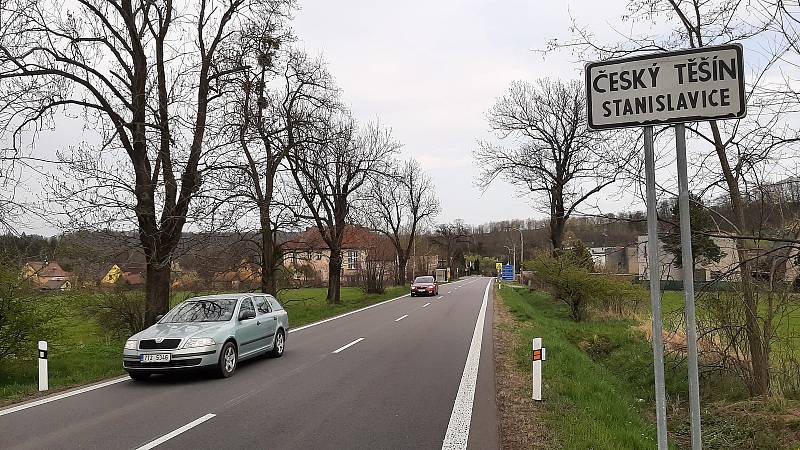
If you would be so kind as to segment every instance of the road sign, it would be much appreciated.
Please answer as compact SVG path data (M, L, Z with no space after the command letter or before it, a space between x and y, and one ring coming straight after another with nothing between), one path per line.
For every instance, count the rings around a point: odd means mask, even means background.
M513 281L514 279L514 266L509 264L507 264L502 267L501 274L501 279L504 280Z
M503 264L498 262L497 264L496 262L496 270L498 274L499 275L502 271Z
M695 121L744 117L746 110L743 57L742 46L737 43L723 46L709 47L646 55L586 64L586 84L589 128L597 130L602 129Z
M689 197L684 122L740 118L746 114L744 78L743 50L741 45L733 44L723 46L699 48L590 63L585 66L588 127L595 130L640 126L644 127L645 172L648 226L648 266L652 309L654 368L658 449L667 450L667 438L660 289L655 182L655 162L653 146L653 124L675 124L676 148L685 306L685 328L686 334L692 450L698 450L702 447L696 326L692 263L691 233L689 217Z

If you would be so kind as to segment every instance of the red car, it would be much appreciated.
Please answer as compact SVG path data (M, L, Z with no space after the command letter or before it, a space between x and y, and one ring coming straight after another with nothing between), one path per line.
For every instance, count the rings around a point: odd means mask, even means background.
M438 287L433 276L420 276L415 279L411 286L411 296L432 295L438 295Z

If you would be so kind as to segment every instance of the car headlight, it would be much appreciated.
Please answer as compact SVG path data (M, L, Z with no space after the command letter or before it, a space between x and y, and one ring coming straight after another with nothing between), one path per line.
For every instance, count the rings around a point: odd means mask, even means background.
M198 338L191 338L186 341L184 348L199 347L215 345L214 339L209 337L202 337Z
M138 342L137 340L127 340L124 347L127 350L136 350Z

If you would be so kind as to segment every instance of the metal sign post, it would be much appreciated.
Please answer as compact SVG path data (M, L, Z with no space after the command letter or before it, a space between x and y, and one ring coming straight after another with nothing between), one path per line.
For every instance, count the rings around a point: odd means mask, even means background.
M667 427L663 354L664 354L661 311L660 284L661 272L657 234L657 204L655 182L655 160L653 144L653 126L646 126L644 131L645 172L646 190L648 239L647 246L647 255L648 271L650 282L650 296L652 308L652 344L654 359L656 414L658 450L667 450Z
M680 231L684 289L685 295L685 326L687 338L687 348L691 426L692 448L698 450L702 447L701 440L701 434L698 361L694 290L694 272L691 237L689 197L687 167L685 135L685 127L682 123L675 126L679 193Z
M660 53L586 64L587 111L588 127L594 130L612 129L637 126L644 127L645 161L648 221L648 268L650 279L650 292L653 311L653 342L658 448L667 449L666 409L664 381L662 332L660 301L660 264L656 209L655 168L652 125L675 124L679 189L679 202L685 306L692 449L697 450L701 448L699 384L689 203L689 196L684 122L742 118L746 113L744 78L743 49L741 45L732 44Z

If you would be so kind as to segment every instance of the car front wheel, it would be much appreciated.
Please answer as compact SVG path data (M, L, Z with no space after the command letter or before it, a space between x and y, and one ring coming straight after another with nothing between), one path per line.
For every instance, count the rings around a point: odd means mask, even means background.
M284 352L285 348L285 336L283 330L279 330L276 334L273 349L269 352L269 356L274 358L278 358L282 356Z
M237 365L238 359L236 347L234 343L229 341L223 345L218 363L217 371L217 375L222 378L227 378L233 375Z

